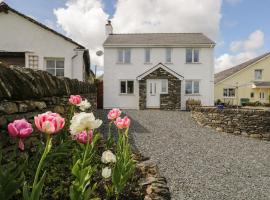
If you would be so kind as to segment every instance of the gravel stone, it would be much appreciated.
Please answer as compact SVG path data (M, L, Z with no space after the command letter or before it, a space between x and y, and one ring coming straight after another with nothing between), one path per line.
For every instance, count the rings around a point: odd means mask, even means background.
M150 156L151 160L158 164L161 175L166 177L172 194L172 199L179 200L236 200L240 199L257 200L270 200L270 142L266 141L232 135L199 126L191 117L189 112L173 111L145 110L126 110L125 112L132 120L132 124L130 130L130 134L134 147L146 156ZM97 116L105 118L107 111L98 110ZM103 130L106 131L107 127Z

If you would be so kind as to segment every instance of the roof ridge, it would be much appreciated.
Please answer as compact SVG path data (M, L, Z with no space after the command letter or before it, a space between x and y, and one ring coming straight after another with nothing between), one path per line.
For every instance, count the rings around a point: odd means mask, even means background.
M270 55L270 52L267 52L263 54L255 57L244 62L229 68L221 71L217 73L215 73L215 83L217 83L229 77L243 69L244 69L262 59ZM224 75L224 77L221 77L221 75ZM225 73L228 72L228 74Z
M236 68L241 65L247 64L247 63L251 62L249 65L253 64L255 62L259 59L263 58L268 55L270 55L270 52L266 52L268 53L265 53L261 55L255 57L243 62L244 63L242 63L235 65L234 66L227 69L221 71L215 74L218 74L231 69Z
M87 49L84 46L76 42L72 39L66 36L51 28L36 20L16 10L10 7L7 3L3 2L1 2L0 5L0 12L6 12L9 10L19 15L29 21L43 28L44 29L49 31L61 37L67 41L68 41L78 46L78 48L85 49Z
M144 32L140 32L142 33L114 33L109 35L126 35L139 34L137 35L144 34L203 34L204 36L204 33L200 32L148 32L150 33Z

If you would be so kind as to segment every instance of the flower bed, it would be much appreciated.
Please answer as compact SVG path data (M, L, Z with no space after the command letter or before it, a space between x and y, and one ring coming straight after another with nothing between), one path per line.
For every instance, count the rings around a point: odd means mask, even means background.
M131 199L135 200L156 198L170 199L169 191L166 185L166 180L160 177L156 166L148 162L139 154L132 153L130 145L128 141L128 132L130 123L130 119L126 116L122 119L120 109L113 109L108 113L109 127L109 136L106 141L99 132L99 128L102 124L101 120L95 118L94 113L78 112L89 110L90 104L85 100L83 101L80 96L71 96L69 111L64 119L58 113L47 112L36 116L34 122L35 126L23 119L16 120L8 125L8 132L11 137L6 134L1 134L0 171L0 199L29 199L33 200L42 199ZM113 136L112 126L116 126L118 137L116 142Z

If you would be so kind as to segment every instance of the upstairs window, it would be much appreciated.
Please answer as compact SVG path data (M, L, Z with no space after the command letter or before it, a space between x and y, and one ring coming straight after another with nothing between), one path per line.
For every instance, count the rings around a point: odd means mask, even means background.
M200 50L198 49L191 48L187 48L186 51L186 63L199 63L200 61Z
M260 69L256 69L255 72L255 80L262 80L262 70Z
M224 88L223 91L223 96L226 97L235 97L235 88Z
M172 52L172 49L170 48L166 48L166 63L171 63L172 61L172 54L171 56Z
M198 81L189 80L185 82L185 93L188 94L199 94L200 92L200 88L199 90L200 86L199 88L200 82Z
M150 63L151 61L151 49L149 48L145 48L145 63Z
M120 94L133 94L134 92L134 81L130 80L121 80L120 83Z
M131 61L131 49L129 48L121 48L119 49L118 50L118 63L130 63Z
M64 59L62 58L45 58L46 67L46 71L55 76L64 76Z

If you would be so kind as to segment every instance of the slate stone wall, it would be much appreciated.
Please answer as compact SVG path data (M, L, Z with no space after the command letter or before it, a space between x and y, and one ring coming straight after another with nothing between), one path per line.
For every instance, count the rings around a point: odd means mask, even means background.
M167 79L168 81L168 94L161 94L160 97L160 109L163 110L179 110L181 107L181 80L180 80L174 76L163 69L162 68L158 68L158 69L148 75L141 80L139 82L139 105L140 109L146 109L146 95L147 89L146 80L149 79Z
M31 121L35 115L49 110L55 112L62 114L64 114L67 108L68 99L71 94L79 94L90 102L94 111L96 108L96 89L95 85L66 78L59 78L51 75L44 71L35 71L31 69L16 67L9 68L2 65L0 65L0 130L5 129L7 124L15 119L25 118Z
M240 110L232 109L228 109L220 110L216 108L204 107L196 107L192 112L192 117L200 124L204 126L211 127L221 132L225 132L237 135L241 135L255 138L259 138L267 140L270 140L270 111L258 110L252 110L238 109Z

